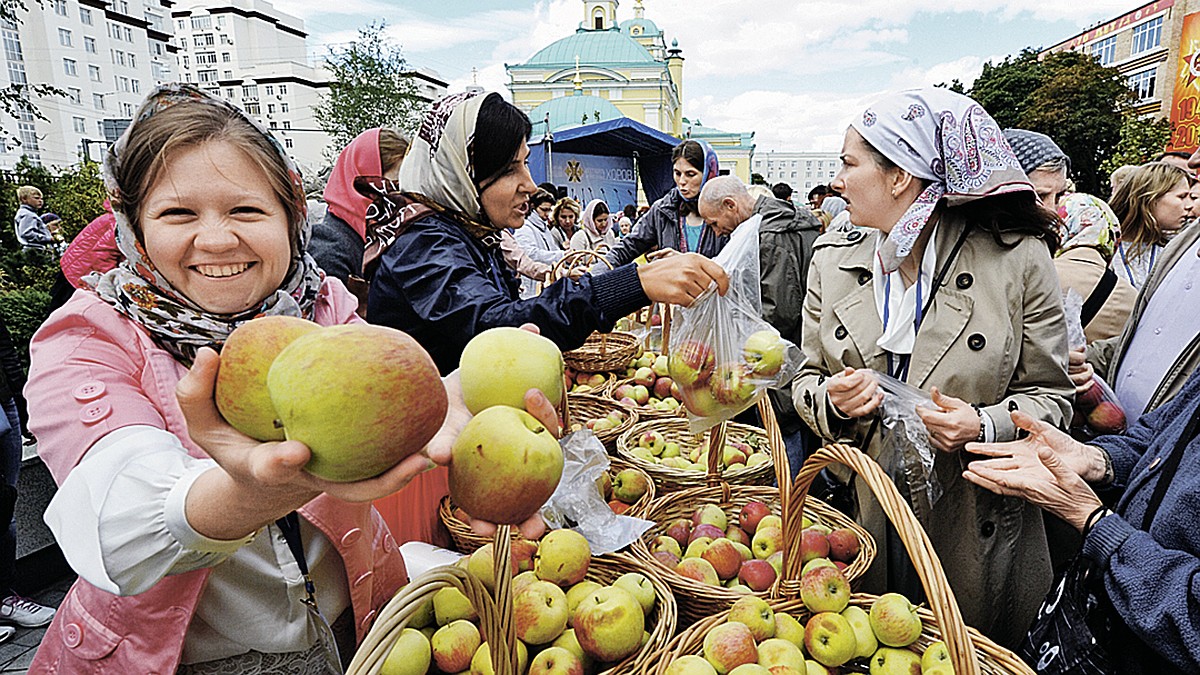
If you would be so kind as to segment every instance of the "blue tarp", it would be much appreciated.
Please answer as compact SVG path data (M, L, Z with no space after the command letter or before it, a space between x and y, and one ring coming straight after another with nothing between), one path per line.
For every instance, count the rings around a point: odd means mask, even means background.
M546 181L548 175L547 154L551 163L557 164L553 157L557 152L591 155L635 157L642 188L648 201L652 203L673 187L671 152L680 139L628 118L622 118L556 131L550 140L540 139L530 143L530 169L536 183ZM557 184L563 181L553 180Z

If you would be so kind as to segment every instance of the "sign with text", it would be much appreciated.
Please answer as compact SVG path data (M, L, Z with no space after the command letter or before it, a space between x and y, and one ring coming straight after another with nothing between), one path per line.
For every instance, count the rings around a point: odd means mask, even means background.
M555 152L552 159L553 163L552 180L556 185L566 185L569 195L584 207L593 199L603 199L611 212L619 212L626 204L637 204L636 174L633 157L587 155Z
M1172 134L1167 150L1193 152L1200 146L1200 12L1184 16L1177 66L1174 71L1174 81L1172 103L1169 117L1172 127Z
M1175 5L1175 0L1158 0L1146 4L1131 12L1082 33L1067 41L1054 46L1042 53L1055 53L1066 50L1070 50L1108 36L1144 19L1149 18Z

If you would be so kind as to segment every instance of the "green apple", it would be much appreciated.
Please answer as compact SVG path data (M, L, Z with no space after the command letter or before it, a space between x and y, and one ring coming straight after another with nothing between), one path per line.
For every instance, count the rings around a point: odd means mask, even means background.
M594 660L584 652L583 648L579 643L574 628L569 628L550 645L565 649L578 657L583 664L585 672L593 672L593 668Z
M775 638L787 640L802 649L804 641L804 626L798 622L799 621L789 614L784 612L775 612L775 619L776 623Z
M444 626L456 620L474 620L479 616L466 596L456 588L442 588L435 592L433 599L433 603L436 622L438 626Z
M513 594L517 593L522 588L531 582L539 580L534 571L531 570L520 573L513 578L512 589Z
M840 612L847 607L851 593L850 586L844 575L835 567L818 567L802 577L800 584L800 590L801 598L810 612Z
M480 633L475 625L465 620L458 620L438 629L431 641L433 661L442 672L455 673L468 669L475 653L481 643Z
M743 358L750 367L754 375L760 377L772 377L779 373L783 364L786 348L782 339L775 331L765 329L753 333L743 345Z
M610 586L596 590L584 599L577 610L574 623L575 635L586 654L597 661L606 662L620 661L636 652L640 646L645 626L645 614L637 599L623 588Z
M350 482L377 476L423 448L442 426L449 404L438 370L429 354L407 334L390 328L363 324L330 326L301 335L281 350L271 365L266 378L272 405L288 439L303 442L312 454L305 468L314 475L331 481Z
M469 411L474 415L491 406L502 405L524 410L524 395L530 389L539 389L556 407L561 401L564 385L564 365L561 352L555 343L546 337L517 328L498 327L483 331L471 339L462 351L459 366L463 399Z
M922 674L921 665L921 657L917 654L906 649L885 647L880 647L870 659L869 671L871 675L918 675Z
M561 477L564 462L562 450L555 436L534 417L525 411L505 406L495 406L481 411L470 420L454 441L449 476L449 490L452 500L470 515L493 523L519 525L539 510L554 492Z
M568 626L573 625L573 618L580 603L592 592L602 587L599 583L586 579L571 586L567 589L565 594L568 605Z
M870 612L870 624L879 642L890 647L906 647L911 644L920 636L923 626L916 607L903 595L896 593L887 593L877 599L872 606Z
M585 537L576 531L567 529L552 530L542 538L535 562L535 572L540 579L565 587L569 587L583 580L589 568L591 557L591 549Z
M286 439L283 427L276 423L277 417L267 385L267 376L273 360L290 343L303 335L322 329L317 323L296 317L286 316L265 316L246 322L231 332L222 349L219 370L215 387L214 399L221 414L234 428L259 441L281 441Z
M431 645L429 641L419 630L412 628L405 628L392 647L380 669L380 675L424 675L429 668L432 656Z
M726 675L735 668L743 664L758 663L758 652L753 635L748 627L738 622L728 622L716 626L706 634L703 643L703 650L705 658L720 675Z
M529 584L513 597L513 620L517 637L526 644L539 645L551 642L564 632L567 626L568 608L566 596L558 586L544 581L537 581Z
M809 561L802 566L801 577L802 578L811 571L820 567L828 567L836 569L836 565L832 561L827 558L816 558Z
M772 675L770 670L758 664L744 664L734 668L729 675Z
M774 527L763 527L760 525L752 539L751 549L757 559L766 559L783 548L783 534L782 529Z
M749 628L757 643L775 636L775 619L774 612L765 600L756 596L748 596L740 598L734 602L728 613L728 621L741 623Z
M710 563L700 558L693 557L681 560L675 569L676 573L684 577L692 579L708 585L716 586L720 585L720 580L715 570Z
M488 644L485 642L480 645L471 661L469 673L473 675L496 675L491 660L491 656ZM517 674L525 673L529 660L528 647L518 639L517 643L518 665Z
M831 671L821 664L813 660L806 660L807 675L831 675Z
M727 529L728 523L728 518L723 509L715 504L704 504L695 511L692 516L692 523L694 527L704 524L711 525L723 532Z
M758 646L758 664L769 669L775 666L783 666L790 667L801 673L805 671L803 652L798 646L788 640L777 638L771 638L760 642Z
M643 497L649 489L649 480L643 472L632 468L626 468L617 473L612 479L612 494L614 498L628 504L633 504Z
M748 367L744 364L738 363L727 363L717 367L710 382L710 390L717 403L728 406L738 407L749 403L754 397L756 390L756 386L751 380L751 374Z
M936 641L929 645L925 650L921 658L921 667L923 672L938 667L949 668L953 673L953 665L947 647L943 641Z
M717 675L716 669L706 660L700 656L692 655L685 655L671 662L664 675Z
M668 551L672 553L678 558L683 558L683 551L680 546L678 541L671 537L664 535L657 536L651 546L651 552L664 551Z
M424 628L435 624L436 615L434 609L433 598L431 597L412 615L407 624L408 627L418 629Z
M866 611L856 606L847 606L840 614L847 619L854 631L857 645L856 657L869 658L878 649L878 642L871 627L869 616Z
M783 526L781 516L771 514L763 517L758 521L755 531L770 527L774 527L781 530Z
M668 441L665 446L661 455L663 459L675 457L677 458L681 456L681 449L679 443L672 441Z
M656 601L655 589L652 583L645 575L635 572L630 572L622 575L615 580L612 585L624 589L634 597L642 608L645 615L649 616L655 607Z
M731 542L740 555L743 561L747 561L755 559L752 551L747 545L737 542Z
M585 675L584 666L581 659L566 649L551 646L538 653L530 665L528 675Z
M857 651L856 639L854 630L846 619L839 614L831 612L820 612L811 617L806 625L805 640L806 652L815 660L828 667L836 667L842 665L854 657Z

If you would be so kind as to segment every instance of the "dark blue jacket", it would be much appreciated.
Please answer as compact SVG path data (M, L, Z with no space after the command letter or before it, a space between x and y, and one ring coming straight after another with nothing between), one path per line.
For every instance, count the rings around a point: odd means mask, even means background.
M649 209L636 223L630 233L621 239L606 257L614 267L630 263L639 256L656 249L670 248L684 253L686 247L682 245L679 217L684 201L676 186L662 197L654 202ZM719 236L706 224L702 229L696 252L710 258L716 256L728 242L729 236Z
M1196 372L1169 403L1144 416L1125 435L1100 437L1093 442L1111 455L1116 476L1115 488L1122 491L1115 514L1101 519L1084 541L1083 554L1100 566L1108 595L1125 625L1118 627L1118 635L1106 647L1115 659L1118 673L1168 674L1200 672L1200 437L1192 439L1147 532L1139 529L1150 498L1162 474L1161 469L1200 401L1200 372Z
M550 285L537 297L520 300L518 281L504 263L499 247L484 247L456 223L436 213L412 222L380 258L380 265L371 282L367 321L406 331L430 353L443 375L457 368L462 350L472 337L489 328L533 323L563 350L577 348L594 330L610 331L617 320L649 302L642 289L636 268L630 265L598 275L586 275L577 281L564 279Z

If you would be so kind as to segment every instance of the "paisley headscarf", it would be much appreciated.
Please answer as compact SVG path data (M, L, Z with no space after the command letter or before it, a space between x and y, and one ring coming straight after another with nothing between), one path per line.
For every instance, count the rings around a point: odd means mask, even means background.
M363 132L351 141L338 156L324 191L323 196L330 212L345 222L365 241L366 237L366 214L372 203L372 199L356 190L353 182L360 176L379 177L383 175L379 148L380 128L376 127Z
M130 125L106 155L103 168L106 189L115 203L120 201L120 190L115 178L129 142L144 122L159 112L176 105L206 105L219 106L234 112L268 140L287 169L292 189L292 198L298 206L299 222L291 226L301 234L292 244L290 268L281 286L255 306L239 314L221 315L208 312L173 287L155 267L122 209L114 210L116 243L125 258L119 266L94 279L97 294L122 314L144 327L155 342L185 364L190 364L201 346L220 347L236 327L258 316L283 315L312 318L315 302L324 275L306 251L310 233L305 214L305 196L299 172L280 144L260 125L230 104L187 84L170 84L157 87L142 104Z
M940 200L945 198L948 205L954 206L992 195L1034 190L995 121L975 100L947 89L930 87L891 95L871 105L851 125L871 145L891 161L912 175L930 182L890 231L879 250L882 269L888 273L895 271L910 251Z
M715 150L706 141L694 139L687 139L698 144L701 148L703 152L703 166L699 167L701 172L701 182L697 192L697 197L690 199L684 199L684 202L690 205L694 208L698 203L699 195L706 183L711 179L720 175L719 159Z
M1066 230L1061 233L1060 239L1064 241L1059 253L1075 248L1086 247L1095 248L1108 263L1112 261L1120 235L1120 221L1106 202L1094 196L1081 193L1075 193L1064 198L1060 205Z

